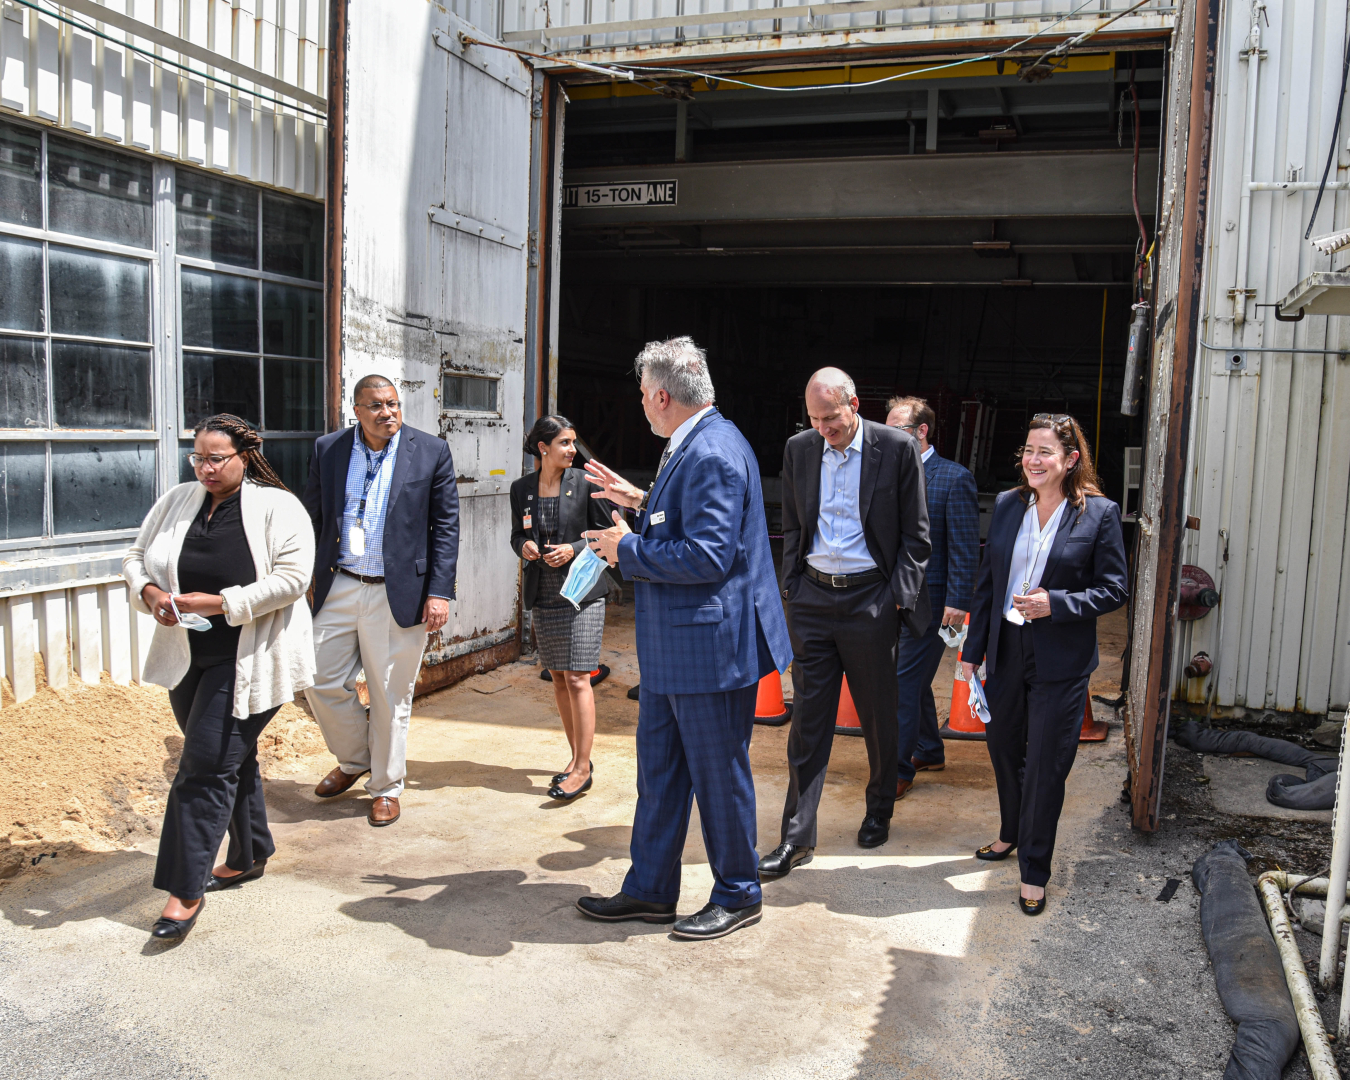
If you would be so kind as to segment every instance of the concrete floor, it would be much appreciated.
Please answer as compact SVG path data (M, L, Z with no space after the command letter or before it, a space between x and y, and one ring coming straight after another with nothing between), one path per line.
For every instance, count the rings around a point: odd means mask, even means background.
M0 1059L2 1076L291 1076L296 1077L585 1075L589 1077L998 1077L1020 1075L997 1002L1018 999L1020 974L1037 957L1040 937L1077 926L1062 904L1125 769L1118 725L1107 743L1084 746L1069 785L1047 915L1033 922L1016 911L1017 863L981 864L970 853L997 835L996 797L983 743L949 743L947 771L924 774L897 812L889 843L868 853L855 846L867 766L861 738L836 738L816 860L784 880L767 884L763 923L717 942L680 942L661 927L589 922L572 908L581 894L617 892L624 876L635 787L635 705L624 694L637 677L630 608L612 608L605 657L614 675L597 689L596 787L585 797L563 806L546 798L547 778L568 759L550 690L533 667L520 663L418 701L409 742L409 784L398 824L370 829L361 792L321 803L311 789L332 763L324 756L266 787L279 851L263 880L211 898L192 937L175 949L147 942L164 896L151 890L152 848L50 862L0 891L0 1029L11 1048ZM785 783L786 728L760 728L753 741L761 852L775 846ZM686 852L682 914L704 904L710 879L696 822Z

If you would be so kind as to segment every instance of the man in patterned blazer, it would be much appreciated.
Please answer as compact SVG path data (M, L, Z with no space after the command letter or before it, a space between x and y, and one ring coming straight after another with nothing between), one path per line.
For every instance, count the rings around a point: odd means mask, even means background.
M919 638L902 628L898 651L898 750L899 764L896 799L905 797L919 770L939 771L945 768L945 750L939 733L932 681L941 662L945 647L939 634L940 625L961 627L971 606L979 557L979 511L974 476L964 467L940 456L930 443L936 416L924 398L895 396L888 403L887 425L908 431L918 441L925 474L931 553L927 566L926 583L934 616L927 632Z
M596 551L635 583L637 643L641 675L637 737L638 793L631 843L632 866L618 895L581 898L576 906L589 917L609 921L674 922L674 935L698 940L720 937L760 920L762 904L757 871L755 794L748 755L759 679L771 672L786 670L792 654L772 564L757 459L739 430L713 408L714 393L703 350L686 337L648 344L636 360L644 410L654 432L669 439L650 492L645 493L596 461L587 462L588 477L602 489L594 495L639 511L635 533L615 510L613 528L584 533ZM692 801L696 796L714 884L710 900L698 913L675 922L683 851Z

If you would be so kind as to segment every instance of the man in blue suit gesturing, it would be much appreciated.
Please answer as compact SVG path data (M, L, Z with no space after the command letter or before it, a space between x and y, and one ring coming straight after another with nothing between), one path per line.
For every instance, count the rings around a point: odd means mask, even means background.
M756 455L736 427L713 408L714 393L704 352L688 337L648 344L635 361L645 413L655 434L669 438L654 483L647 494L594 460L585 467L600 496L639 512L635 533L616 510L613 528L585 533L595 550L635 583L637 643L641 673L637 738L638 794L631 845L632 865L620 893L608 898L582 897L576 906L590 917L610 921L675 922L682 858L693 797L697 798L714 886L708 905L673 926L676 936L698 939L718 938L760 920L762 905L757 871L755 794L748 755L758 680L771 671L787 669L792 653L772 563Z

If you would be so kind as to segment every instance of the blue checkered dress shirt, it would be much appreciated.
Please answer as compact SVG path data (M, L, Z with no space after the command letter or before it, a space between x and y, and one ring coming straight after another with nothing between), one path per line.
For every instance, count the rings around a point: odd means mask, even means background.
M338 564L349 571L365 576L383 577L385 572L382 552L384 524L391 484L401 433L397 432L387 445L384 458L367 492L364 518L365 540L364 554L359 557L352 555L349 542L350 531L358 520L368 467L379 455L368 450L358 426L355 434L345 485L345 498Z

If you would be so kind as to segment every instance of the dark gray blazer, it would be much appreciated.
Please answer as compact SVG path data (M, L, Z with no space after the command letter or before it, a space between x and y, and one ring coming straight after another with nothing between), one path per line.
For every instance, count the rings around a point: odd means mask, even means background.
M930 550L924 471L917 441L904 430L864 420L860 485L860 513L867 548L878 568L890 579L892 594L906 626L915 637L922 637L932 617L924 578ZM826 440L817 432L809 429L793 436L785 446L783 474L783 531L782 590L788 600L804 570L817 530L820 501L820 472Z
M559 533L550 543L570 543L577 555L588 545L580 536L583 531L608 528L614 524L611 515L613 507L606 499L591 499L591 493L599 489L587 481L584 469L570 468L563 471L559 493ZM538 468L513 482L510 491L512 519L511 547L523 559L522 550L526 541L533 540L542 552L543 544L537 507L539 474ZM532 609L537 597L542 560L524 561L523 576L523 603L526 610ZM583 601L590 602L605 595L608 587L608 578L603 572ZM527 508L532 511L531 529L525 530L522 519Z

